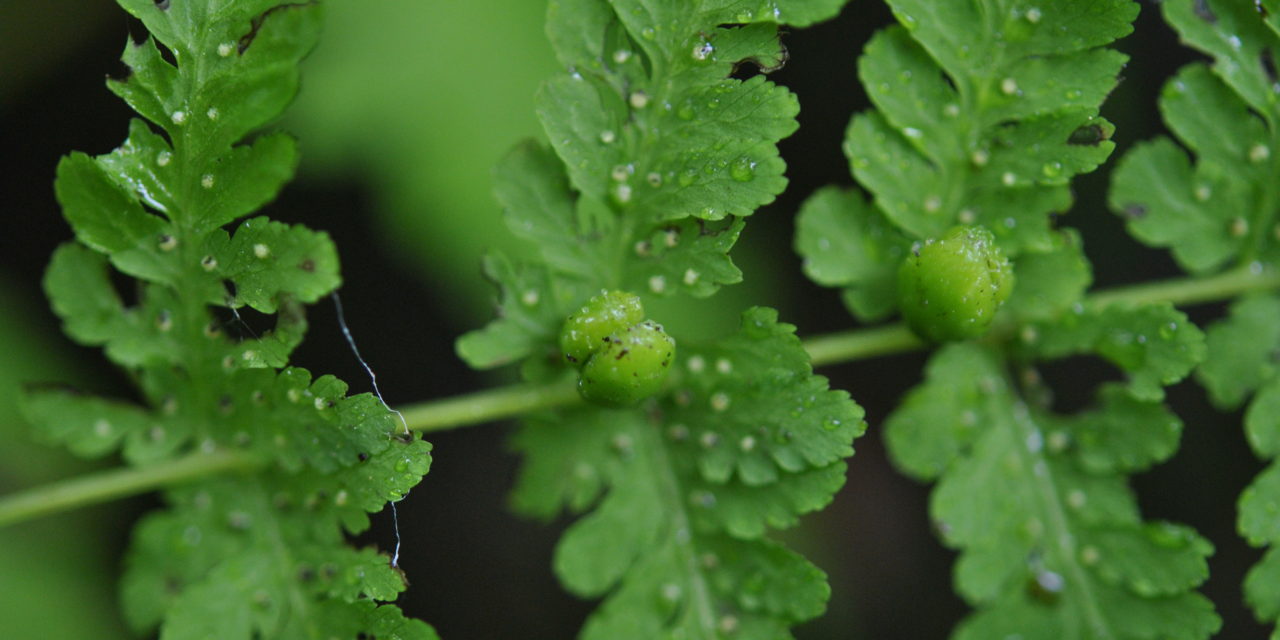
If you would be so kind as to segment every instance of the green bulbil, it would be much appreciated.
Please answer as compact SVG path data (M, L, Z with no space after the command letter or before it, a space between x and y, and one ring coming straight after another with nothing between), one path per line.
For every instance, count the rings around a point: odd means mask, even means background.
M607 347L591 355L582 368L578 388L584 399L602 404L624 406L633 404L658 392L668 376L675 351L675 342L659 325L650 321L644 321L606 338Z
M985 333L1000 306L1010 295L1014 282L1012 267L995 242L992 233L981 226L961 227L952 228L938 240L930 240L915 250L902 262L898 277L899 307L904 318L914 331L922 337L937 342L961 340L977 337Z
M639 297L631 293L619 291L607 291L590 299L580 310L567 318L560 333L559 343L566 360L571 363L582 364L595 352L606 347L606 339L612 335L621 332L645 319Z

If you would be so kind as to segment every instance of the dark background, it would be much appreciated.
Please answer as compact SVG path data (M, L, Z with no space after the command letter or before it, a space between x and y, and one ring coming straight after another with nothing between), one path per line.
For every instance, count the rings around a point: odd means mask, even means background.
M51 193L53 170L60 156L74 149L103 154L122 141L130 111L103 87L103 75L120 73L119 53L127 34L139 30L111 2L16 2L0 9L0 142L5 164L0 181L6 229L0 236L0 272L9 314L25 337L58 353L54 376L78 379L105 393L132 395L97 350L78 348L57 337L58 323L45 304L38 282L53 247L71 237ZM552 548L565 523L541 524L513 517L504 503L519 461L504 448L508 424L434 434L435 461L431 474L399 507L403 567L414 584L398 602L409 614L432 622L445 638L571 638L594 604L577 600L561 590L550 570ZM847 484L827 511L807 517L802 531L785 537L830 575L833 594L826 617L796 629L798 638L942 639L967 610L951 590L951 555L932 536L926 512L928 489L897 474L886 460L878 427L905 391L918 381L924 358L919 354L880 358L825 368L834 388L848 389L867 410L870 431L857 442ZM304 160L302 175L265 213L328 231L337 239L344 264L346 317L389 402L402 404L478 390L501 380L468 370L453 354L452 340L481 321L460 321L457 300L484 291L476 266L468 283L440 277L386 242L398 223L375 182L359 171L311 170ZM804 197L826 183L853 184L838 144L850 115L869 106L856 80L856 55L873 31L891 20L882 4L856 1L837 20L785 36L792 63L771 78L793 89L801 99L800 131L781 145L792 184L776 203L753 216L740 247L749 284L757 274L769 284L752 291L754 302L779 306L803 336L849 328L852 323L835 293L807 282L789 245L794 215ZM1257 557L1234 533L1235 498L1261 467L1243 442L1238 415L1215 413L1196 384L1183 383L1170 391L1170 403L1187 424L1182 447L1175 459L1133 480L1145 517L1189 523L1218 546L1204 590L1226 621L1220 638L1263 638L1264 633L1241 604L1240 580ZM1161 84L1181 65L1196 58L1159 19L1157 7L1145 2L1134 34L1118 44L1132 59L1103 114L1117 124L1117 158L1134 142L1163 132L1154 104ZM1177 275L1166 254L1139 247L1104 205L1110 164L1074 182L1078 205L1060 223L1080 228L1101 287ZM97 596L111 597L131 518L158 503L151 497L57 521L90 528L100 561L58 571L94 571L79 577L106 585ZM303 367L339 375L357 391L368 389L366 377L342 341L331 306L322 302L311 312L312 332L294 360ZM1097 383L1117 375L1096 360L1073 359L1044 370L1062 409L1084 406ZM389 513L383 512L366 538L389 550L393 542ZM0 492L26 485L35 477L0 467ZM5 545L37 545L34 523L0 540ZM1219 306L1189 310L1200 323L1221 314ZM0 583L28 584L34 576L0 576ZM67 594L53 593L64 605L77 606ZM71 463L54 461L54 469L72 471ZM0 612L8 592L0 587Z

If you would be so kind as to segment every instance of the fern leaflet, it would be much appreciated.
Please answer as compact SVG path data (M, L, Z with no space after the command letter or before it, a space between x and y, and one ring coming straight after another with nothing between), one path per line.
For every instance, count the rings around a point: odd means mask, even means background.
M285 365L307 328L302 308L340 285L335 247L326 234L261 218L245 219L231 233L222 229L274 198L297 164L294 141L283 134L250 135L279 114L297 91L297 64L316 41L320 12L315 4L282 4L273 0L121 0L121 5L145 24L153 37L125 46L129 76L108 85L147 120L133 120L125 144L98 158L74 152L59 164L55 191L79 242L65 244L56 251L45 278L45 288L68 333L80 343L103 346L109 358L128 370L141 390L143 405L53 388L30 388L24 399L25 413L44 433L82 455L101 456L120 450L129 463L143 465L195 452L238 451L256 461L252 470L171 489L164 495L169 508L147 515L135 532L123 586L125 616L139 631L159 626L161 638L292 638L367 637L434 638L434 631L388 604L406 585L399 571L378 551L346 547L343 532L357 533L369 527L368 516L418 483L430 465L430 446L416 437L396 434L400 425L371 394L348 396L344 382ZM276 316L276 328L257 335L240 317L241 307ZM110 280L112 268L138 279L136 302L120 294Z

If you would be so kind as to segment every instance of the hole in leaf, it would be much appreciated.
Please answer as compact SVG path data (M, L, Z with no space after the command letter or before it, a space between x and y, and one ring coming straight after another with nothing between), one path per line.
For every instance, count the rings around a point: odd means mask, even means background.
M1269 81L1274 85L1280 82L1280 75L1277 71L1277 67L1274 53L1272 50L1263 48L1259 56L1261 65L1263 70Z
M1102 383L1124 381L1124 375L1113 365L1100 357L1092 355L1080 355L1038 364L1036 369L1040 378L1040 384L1050 392L1050 405L1054 412L1067 414L1077 412L1093 405L1097 389Z

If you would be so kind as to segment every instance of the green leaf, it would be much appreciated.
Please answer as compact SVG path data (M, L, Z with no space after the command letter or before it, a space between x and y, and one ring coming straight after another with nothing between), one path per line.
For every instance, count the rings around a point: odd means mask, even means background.
M1109 306L1081 305L1053 320L1029 324L1022 334L1022 344L1027 354L1033 357L1053 359L1084 353L1097 354L1128 373L1130 391L1137 400L1156 401L1164 397L1162 387L1178 382L1206 357L1205 336L1185 315L1168 304L1134 306L1116 303Z
M1052 250L1041 253L1025 253L1015 261L1014 270L1016 281L1010 299L1005 302L1004 313L1021 321L1046 320L1066 312L1073 305L1081 301L1092 280L1092 269L1084 255L1082 243L1078 233L1069 229L1055 235Z
M1210 326L1206 333L1207 354L1204 362L1197 370L1197 377L1209 392L1214 403L1225 408L1239 407L1249 395L1275 377L1276 369L1272 354L1280 345L1280 298L1270 295L1245 296L1231 305L1229 317Z
M1134 638L1206 638L1221 624L1206 599L1190 591L1207 577L1206 559L1213 547L1185 527L1141 523L1133 497L1116 471L1140 467L1143 462L1172 452L1166 432L1171 417L1156 407L1136 403L1121 386L1104 388L1104 409L1068 420L1026 403L1009 383L996 353L970 343L946 346L931 360L925 380L887 420L886 440L895 463L918 477L941 476L930 500L930 514L945 544L961 551L956 570L956 589L978 610L957 628L956 637L977 639L1015 635L1026 638L1093 637ZM1124 422L1125 433L1113 433L1107 421L1124 419L1154 422L1138 426ZM1113 440L1115 451L1101 452L1106 438ZM1068 435L1058 429L1070 422L1075 430Z
M457 354L474 368L490 368L518 361L529 356L552 353L562 323L570 311L588 297L585 283L556 279L544 266L525 263L516 264L497 253L486 257L484 265L485 275L501 288L501 299L497 302L499 318L483 328L463 335L456 343Z
M1248 3L1228 2L1221 0L1179 0L1162 6L1163 16L1179 33L1183 41L1209 55L1214 61L1214 72L1274 127L1280 123L1280 96L1273 90L1276 79L1263 63L1264 49L1270 49L1272 56L1280 43L1280 35L1264 21L1263 12ZM1219 123L1228 127L1232 123Z
M1127 32L1137 5L1120 0L1092 4L1086 12L1074 7L1024 8L935 7L912 1L890 3L903 26L885 28L869 42L859 63L859 74L877 110L855 116L847 132L845 148L855 176L875 194L875 203L893 223L917 240L935 237L955 224L979 222L996 232L1003 247L1014 257L1023 249L1044 250L1049 244L1047 214L1069 206L1069 194L1061 188L1073 175L1094 169L1112 151L1110 124L1096 117L1098 106L1110 91L1126 57L1112 50L1096 48Z
M435 639L434 630L377 601L393 600L406 586L400 572L376 551L347 548L344 536L368 529L369 515L404 497L429 469L431 446L403 429L388 407L370 393L348 396L345 382L285 366L307 327L302 304L315 301L340 285L336 252L327 234L259 218L244 221L233 235L221 228L273 199L297 165L295 143L286 135L266 133L238 145L258 127L277 117L297 89L297 63L315 42L319 14L314 4L283 4L276 0L162 2L121 0L151 31L154 38L125 48L130 74L109 86L162 132L136 119L123 146L96 158L75 152L60 162L55 190L80 243L67 243L56 251L44 281L53 306L72 338L104 348L111 359L127 367L143 398L139 405L47 387L31 387L23 398L23 411L44 435L90 457L120 452L128 464L142 466L195 452L237 451L258 463L251 471L189 482L167 493L169 508L147 515L134 536L123 586L126 617L142 633L157 627L163 639L327 638L365 636ZM236 309L245 305L275 317L271 330L249 325ZM108 265L139 279L131 296L116 291ZM227 319L217 319L209 306L221 307Z
M785 637L787 626L820 614L829 593L822 573L795 554L764 538L765 530L793 526L798 515L825 506L844 481L844 459L852 454L851 441L865 429L862 410L843 392L827 390L826 380L813 374L792 326L778 323L771 309L745 311L741 332L713 345L682 347L680 380L661 404L661 412L584 407L530 419L514 441L526 457L512 502L520 511L548 519L564 508L576 513L590 511L569 528L556 550L555 570L568 589L584 597L608 596L583 629L585 638L649 638L680 632L691 638L712 638L731 631L750 637Z
M1240 254L1249 245L1249 210L1257 206L1260 167L1249 159L1257 142L1267 136L1261 122L1247 109L1246 105L1203 65L1189 65L1167 84L1161 96L1161 108L1169 125L1198 157L1193 167L1186 153L1165 137L1135 147L1118 165L1109 199L1112 208L1126 217L1131 231L1139 240L1151 246L1171 247L1178 262L1193 273L1214 270Z
M326 233L312 231L300 225L289 225L261 218L244 221L231 238L220 232L209 234L204 249L214 262L202 258L202 266L214 276L231 280L235 285L234 303L247 305L264 313L276 313L282 299L287 298L312 303L336 289L340 283L338 259L333 242Z
M155 250L170 229L163 219L145 212L135 196L129 193L110 178L94 159L82 153L76 152L66 157L59 163L55 189L65 216L81 242L97 251L110 254L119 252ZM153 274L137 274L153 278Z
M152 426L152 418L138 407L126 403L85 395L72 389L35 387L28 389L21 399L24 418L32 424L41 427L40 436L65 445L75 454L86 457L100 457L116 451L126 434L141 432Z
M1144 470L1156 463L1166 460L1176 452L1182 428L1182 422L1160 403L1136 399L1130 391L1119 385L1107 384L1098 391L1100 407L1077 415L1064 424L1066 441L1063 445L1073 447L1082 467L1092 472L1132 472ZM1055 433L1050 433L1051 445Z
M821 285L844 287L844 299L856 316L865 320L883 319L896 308L897 292L897 272L912 243L886 220L880 211L870 206L856 192L827 187L807 198L798 215L795 248L804 259L803 267L806 275Z

